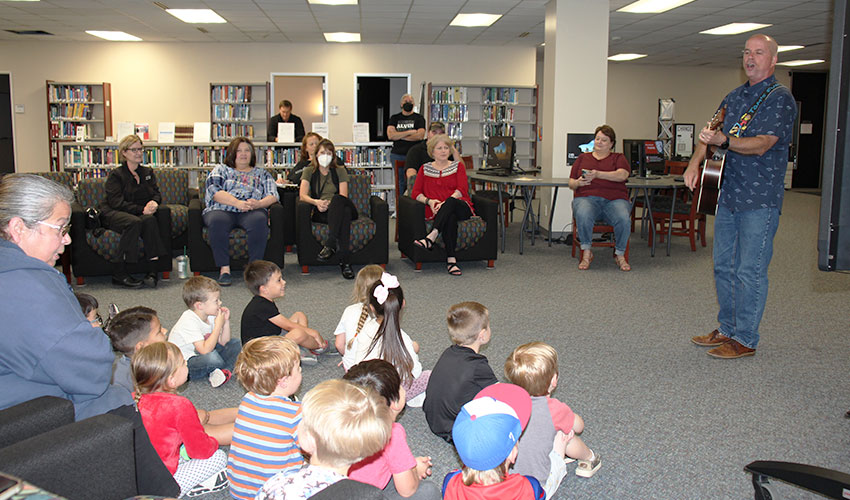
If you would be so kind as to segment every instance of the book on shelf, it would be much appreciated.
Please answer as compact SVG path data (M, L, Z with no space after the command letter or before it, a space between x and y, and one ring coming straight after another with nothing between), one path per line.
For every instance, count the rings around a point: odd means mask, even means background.
M514 88L502 88L488 87L482 89L482 102L487 103L507 103L518 104L518 89Z
M50 102L77 102L92 101L92 85L74 85L52 84L49 88L50 98Z
M251 86L245 85L214 85L212 88L212 99L214 102L235 103L243 103L252 101L252 90Z
M176 141L192 141L194 133L194 126L190 124L182 124L180 125L175 125L175 129L174 134Z
M213 116L215 120L228 121L247 121L251 120L251 108L250 104L213 104Z
M432 90L432 102L439 103L467 103L467 87L447 87L446 90L438 90L436 89Z

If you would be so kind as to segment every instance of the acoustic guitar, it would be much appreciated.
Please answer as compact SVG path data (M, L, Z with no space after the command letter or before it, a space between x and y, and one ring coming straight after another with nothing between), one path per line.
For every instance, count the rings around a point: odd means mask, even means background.
M702 169L700 184L700 188L697 200L697 212L708 215L716 215L718 201L720 193L725 157L727 150L712 146L708 146ZM712 130L716 130L722 126L726 112L725 106L716 112L708 124L708 128ZM713 154L709 154L710 148L714 148Z

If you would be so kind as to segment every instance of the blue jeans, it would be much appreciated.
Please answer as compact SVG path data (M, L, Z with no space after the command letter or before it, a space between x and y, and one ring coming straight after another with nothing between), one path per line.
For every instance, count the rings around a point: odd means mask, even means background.
M582 250L589 250L591 246L594 226L596 221L604 219L614 228L615 244L615 254L624 256L631 230L631 206L629 201L624 199L609 200L605 198L594 196L583 196L574 198L572 203L573 215L575 219L577 231Z
M199 354L192 357L187 361L188 369L188 375L190 380L205 378L216 369L226 369L232 372L237 357L241 349L241 343L237 338L233 338L224 345L218 344L217 343L213 351L203 355Z
M407 187L407 183L405 173L406 167L402 167L401 169L398 169L396 173L398 177L399 185L399 191L398 196L401 197L405 192ZM406 154L394 154L390 153L390 160L393 166L393 169L395 169L395 162L398 161L406 162Z
M767 208L733 212L720 205L715 219L713 252L715 285L719 307L718 320L720 333L750 348L756 348L759 340L758 328L764 311L768 289L768 268L773 252L773 240L779 224L779 208Z
M237 226L245 229L249 256L249 262L263 259L269 234L268 213L266 209L258 209L245 212L233 212L221 210L212 210L202 216L208 231L209 239L215 262L218 267L230 265L229 242L230 231Z

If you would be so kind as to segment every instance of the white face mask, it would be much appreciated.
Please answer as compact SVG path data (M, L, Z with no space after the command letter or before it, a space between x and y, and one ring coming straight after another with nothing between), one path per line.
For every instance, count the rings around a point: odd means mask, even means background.
M325 167L329 166L332 162L333 156L329 154L322 154L317 157L317 160L320 166Z

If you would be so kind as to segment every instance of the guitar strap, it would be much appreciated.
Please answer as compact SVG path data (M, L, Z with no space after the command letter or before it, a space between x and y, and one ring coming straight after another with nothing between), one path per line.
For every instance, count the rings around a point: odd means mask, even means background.
M766 88L755 102L741 117L738 122L733 125L728 134L738 137L744 132L758 109L761 105L773 91L782 86L779 82L776 82Z

